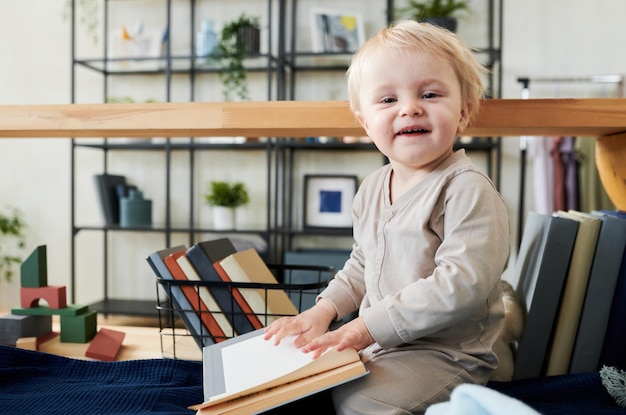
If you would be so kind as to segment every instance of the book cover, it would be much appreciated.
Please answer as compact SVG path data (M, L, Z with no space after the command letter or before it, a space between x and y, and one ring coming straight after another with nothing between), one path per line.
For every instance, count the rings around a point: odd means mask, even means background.
M233 337L238 334L234 329L231 323L211 293L208 287L204 286L199 286L196 295L199 295L216 320L227 337ZM181 255L176 260L179 267L189 281L202 281L201 278L193 267L186 255Z
M546 375L550 376L568 374L572 352L578 328L586 290L601 223L599 218L588 216L571 210L567 212L562 211L556 212L557 216L572 220L578 221L579 225L572 253L570 264L566 278L564 289L548 360Z
M219 264L231 280L237 282L245 282L260 283L270 285L278 284L277 280L258 253L255 249L247 249L230 255L220 261ZM298 310L293 303L285 291L281 289L242 289L241 292L254 312L265 317L264 325L268 325L278 318L285 316L292 316L298 314Z
M204 330L200 334L203 338L210 335L215 343L226 340L226 334L208 307L204 300L205 296L202 295L202 287L186 286L180 286L191 307L187 312L195 312L202 322ZM179 265L177 259L185 255L185 250L172 253L164 258L164 262L168 268L174 279L182 281L189 281L189 279Z
M249 295L249 289L235 287L229 284L233 282L218 261L212 265L223 282L230 285L229 289L233 298L250 322L255 330L264 327L264 326L260 319L262 318L262 313L254 310L249 302L250 300L255 301L256 299ZM243 294L244 291L246 295Z
M224 282L217 272L215 268L201 248L196 245L192 245L186 252L186 256L202 280L215 283L215 285L209 286L209 290L237 333L243 334L254 330L259 327L254 327L249 318L231 292L232 290Z
M203 241L196 244L203 250L209 259L210 262L214 264L216 262L221 260L229 255L237 252L237 249L229 238L218 238L218 239Z
M583 373L596 371L600 369L600 357L609 319L613 298L621 266L626 250L626 221L600 212L591 212L602 221L591 268L588 283L569 369L569 373Z
M104 219L106 225L110 225L119 224L120 216L120 210L119 205L120 201L118 194L117 187L120 185L126 186L126 180L125 176L108 174L97 174L95 176L96 186Z
M525 320L524 331L517 352L514 379L521 379L542 376L544 363L549 347L565 281L578 228L578 222L570 219L530 212L527 217L516 267L518 278L517 291L524 302L524 306L527 312Z
M188 313L180 310L192 310L191 306L188 300L183 293L180 286L171 285L169 290L165 289L175 310L178 310L178 314L186 327L189 331L197 345L201 348L209 344L213 344L213 340L207 336L204 340L201 334L207 330L202 328L200 319L193 313ZM165 257L173 253L186 250L185 246L180 245L154 252L148 256L147 261L159 279L174 280L174 278L170 272L164 261Z
M623 256L619 274L614 293L607 328L600 359L600 365L614 366L620 368L626 368L626 330L624 330L624 321L626 321L626 255ZM626 220L626 212L606 211L602 211L603 213Z
M203 349L203 389L205 402L191 407L199 414L225 414L230 413L243 415L261 412L368 374L357 352L350 348L341 352L331 349L315 360L308 354L303 353L292 344L296 336L287 337L277 346L263 339L263 329Z

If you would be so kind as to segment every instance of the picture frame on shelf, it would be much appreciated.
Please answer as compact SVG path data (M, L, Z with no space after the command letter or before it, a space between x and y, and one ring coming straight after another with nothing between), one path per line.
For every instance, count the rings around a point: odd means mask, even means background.
M352 228L352 213L351 209L353 200L357 190L358 179L356 175L304 175L304 215L303 226L305 230L320 229L327 229L348 230Z
M365 41L364 27L363 20L360 13L336 11L332 10L316 9L312 11L312 44L314 52L323 53L354 53Z

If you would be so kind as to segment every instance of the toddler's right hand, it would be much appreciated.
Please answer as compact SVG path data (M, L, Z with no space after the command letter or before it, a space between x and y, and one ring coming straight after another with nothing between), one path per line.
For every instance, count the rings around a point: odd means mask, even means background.
M336 311L333 304L322 298L313 307L293 317L284 317L277 320L270 324L265 330L264 339L269 341L273 336L275 345L278 345L283 338L290 335L299 335L296 339L294 343L296 347L301 347L323 334L327 331L330 324L336 317Z

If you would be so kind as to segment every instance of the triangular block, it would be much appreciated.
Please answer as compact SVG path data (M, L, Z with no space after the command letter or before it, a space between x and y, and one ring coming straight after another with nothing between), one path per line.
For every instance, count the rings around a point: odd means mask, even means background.
M45 244L37 247L21 265L21 286L35 288L47 286L47 252Z
M121 348L125 333L120 331L103 328L102 327L91 342L86 352L85 356L95 359L106 361L114 361L118 353Z

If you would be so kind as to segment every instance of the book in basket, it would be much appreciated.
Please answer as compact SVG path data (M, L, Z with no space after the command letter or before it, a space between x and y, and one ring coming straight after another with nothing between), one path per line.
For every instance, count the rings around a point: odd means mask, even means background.
M279 345L275 346L273 340L263 340L264 329L261 329L203 348L203 389L205 402L191 407L198 415L213 414L236 414L240 415L253 414L277 407L363 376L369 373L355 350L350 348L338 352L334 349L330 349L314 360L311 353L304 353L293 345L296 335L283 339Z

